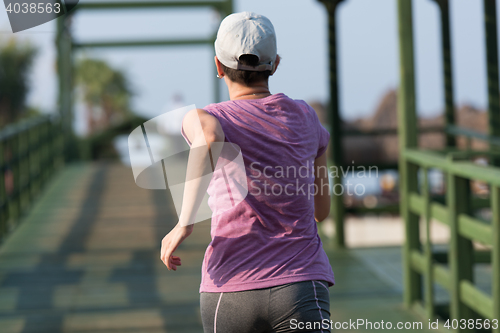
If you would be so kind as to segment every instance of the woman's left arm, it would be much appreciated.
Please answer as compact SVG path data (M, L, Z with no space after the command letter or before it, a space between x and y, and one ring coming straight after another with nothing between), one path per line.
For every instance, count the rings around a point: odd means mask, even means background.
M322 155L315 159L315 169L314 171L315 175L315 179L314 181L317 193L314 196L314 207L315 209L314 214L316 222L320 222L324 220L329 216L331 203L328 173L327 163L326 152Z

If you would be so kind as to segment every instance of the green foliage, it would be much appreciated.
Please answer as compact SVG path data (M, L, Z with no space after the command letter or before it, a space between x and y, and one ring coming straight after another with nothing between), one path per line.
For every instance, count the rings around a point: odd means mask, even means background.
M23 114L23 118L29 118L36 117L42 115L43 115L43 113L40 108L31 106L27 106Z
M0 127L17 120L25 110L26 97L29 91L29 75L37 50L29 44L22 44L14 39L9 39L4 45L0 46Z
M91 133L101 130L119 122L132 114L130 107L130 101L132 92L125 74L119 70L111 68L105 61L97 59L91 59L87 58L78 62L76 66L76 83L82 94L84 102L87 108L87 115L88 127Z

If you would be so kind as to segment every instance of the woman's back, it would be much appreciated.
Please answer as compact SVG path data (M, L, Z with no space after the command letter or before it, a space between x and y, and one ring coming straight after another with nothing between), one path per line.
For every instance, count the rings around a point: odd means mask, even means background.
M204 109L219 120L227 141L240 147L242 152L247 180L248 194L245 200L218 215L216 205L223 205L217 191L227 191L231 170L216 172L208 189L214 214L212 221L212 241L206 252L200 291L212 292L219 291L227 292L269 287L277 284L296 282L313 279L326 281L333 285L333 275L319 238L314 217L314 196L318 190L314 185L314 160L325 152L330 134L321 126L314 110L304 102L293 100L281 93L259 99L231 101L208 105Z

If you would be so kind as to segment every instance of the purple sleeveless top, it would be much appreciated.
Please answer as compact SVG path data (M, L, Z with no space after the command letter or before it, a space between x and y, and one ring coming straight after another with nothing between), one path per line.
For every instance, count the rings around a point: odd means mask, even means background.
M325 280L330 286L334 284L334 275L327 256L323 249L314 217L314 160L326 151L330 135L320 123L314 110L304 101L291 99L280 93L262 99L229 101L208 105L204 109L219 120L227 142L237 145L241 150L248 189L248 193L244 200L221 213L213 215L211 231L212 240L206 251L202 267L202 277L200 292L232 292L264 288L308 280ZM207 192L211 196L226 184L216 181L215 172Z

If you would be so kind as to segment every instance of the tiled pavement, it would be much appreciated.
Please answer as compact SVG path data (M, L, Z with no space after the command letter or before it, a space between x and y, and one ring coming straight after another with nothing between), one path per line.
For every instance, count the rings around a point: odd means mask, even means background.
M177 272L169 272L159 259L160 240L177 221L170 198L166 191L141 189L135 185L130 169L117 164L80 164L66 167L50 184L23 222L0 248L0 333L114 332L119 333L202 332L199 311L199 296L198 291L203 253L210 239L208 221L196 224L193 234L176 252L184 262ZM337 285L331 288L331 303L332 321L339 322L361 319L372 321L410 322L420 321L401 306L401 288L400 251L398 247L335 251L326 246L335 272ZM357 332L373 331L362 327Z

